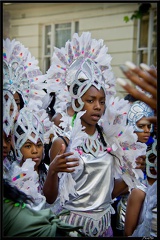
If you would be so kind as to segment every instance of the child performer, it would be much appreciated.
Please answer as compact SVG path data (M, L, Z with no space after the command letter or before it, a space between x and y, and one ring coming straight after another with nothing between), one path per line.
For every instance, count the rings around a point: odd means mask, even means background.
M70 215L62 216L62 218L65 223L69 222L75 225L80 223L84 226L82 231L86 236L93 237L108 237L113 236L111 225L111 215L113 211L111 204L113 198L117 196L129 186L129 190L139 185L144 188L140 181L143 174L141 170L135 168L135 159L139 156L144 154L146 150L145 144L137 143L137 137L133 132L133 128L126 125L126 119L129 106L128 102L122 99L114 98L115 90L114 78L110 65L111 57L107 52L107 47L103 44L103 40L99 40L91 39L91 34L85 31L80 37L75 33L72 40L66 43L65 48L59 49L55 48L52 65L48 72L51 78L51 69L53 72L52 77L52 81L59 82L59 88L68 85L71 98L72 107L75 112L72 122L72 126L68 126L63 134L63 139L59 137L53 142L50 154L51 160L51 164L54 163L54 158L62 144L66 143L66 151L73 151L75 155L79 158L79 165L73 173L59 173L50 170L50 174L48 174L44 185L44 193L48 202L52 203L55 197L55 193L52 182L56 183L57 189L59 185L59 192L62 205L64 209L70 210ZM65 166L69 166L67 157Z
M147 146L147 152L149 148L150 149L152 144L149 144L154 142L153 138L151 137L151 133L153 130L152 124L148 121L147 121L146 117L150 117L154 115L154 113L152 109L146 104L143 102L139 101L135 101L131 106L128 112L127 121L128 119L128 124L134 128L134 131L137 135L137 141L140 142L145 143ZM126 211L127 201L129 195L128 193L122 195L120 200L117 206L117 229L121 230L122 231L122 235L124 235L124 229L125 215ZM146 186L146 166L144 169L144 180L143 182ZM146 154L144 157L146 163ZM140 202L139 200L139 204L141 205ZM137 205L138 207L138 202Z

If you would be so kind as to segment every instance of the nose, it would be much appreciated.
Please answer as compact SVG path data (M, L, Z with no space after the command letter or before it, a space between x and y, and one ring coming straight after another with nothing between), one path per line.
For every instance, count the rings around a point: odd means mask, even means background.
M146 125L145 127L144 125L144 132L150 132L150 128Z
M32 152L33 154L38 152L37 147L38 146L33 145L32 148Z
M95 104L94 108L100 110L101 110L101 105L99 101L96 101Z
M3 148L7 148L7 143L5 139L3 139Z

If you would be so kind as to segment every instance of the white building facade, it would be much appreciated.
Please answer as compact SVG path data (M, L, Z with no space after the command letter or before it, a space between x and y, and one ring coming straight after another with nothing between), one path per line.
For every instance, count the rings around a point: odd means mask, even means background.
M19 41L26 47L28 47L31 53L39 62L40 69L44 74L48 69L51 62L51 58L53 54L54 46L59 47L63 47L66 41L71 38L74 32L78 32L80 34L85 31L91 32L93 38L102 39L108 48L108 52L112 57L112 67L116 77L120 77L125 78L119 67L123 63L128 60L133 62L136 64L143 62L150 65L157 65L157 3L152 3L148 13L140 20L134 19L127 22L123 21L125 16L131 17L135 11L137 11L139 7L139 3L131 3L127 2L121 3L106 3L108 2L94 3L77 2L69 3L40 3L18 3L3 4L3 38L17 39ZM122 97L125 95L124 91L121 87L117 86L117 95Z

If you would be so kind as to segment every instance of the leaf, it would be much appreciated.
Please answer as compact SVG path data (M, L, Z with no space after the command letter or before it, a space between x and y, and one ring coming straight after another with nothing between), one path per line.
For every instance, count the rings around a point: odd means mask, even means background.
M130 20L128 16L124 16L124 19L123 19L126 23L130 21L128 20Z

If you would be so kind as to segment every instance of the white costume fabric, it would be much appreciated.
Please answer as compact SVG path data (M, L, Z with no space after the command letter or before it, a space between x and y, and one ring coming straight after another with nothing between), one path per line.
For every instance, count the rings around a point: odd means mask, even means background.
M133 233L131 237L145 237L152 238L157 237L157 180L156 180L153 185L148 185L145 199L143 205L140 215L138 225L136 229Z
M33 159L26 159L26 160L21 167L17 163L16 161L12 163L10 171L8 174L7 179L10 181L11 185L15 186L26 194L31 196L34 202L30 204L27 206L37 211L45 207L46 200L45 196L42 195L40 191L38 191L39 185L39 177L38 173L34 170L34 167L35 163L31 160Z

